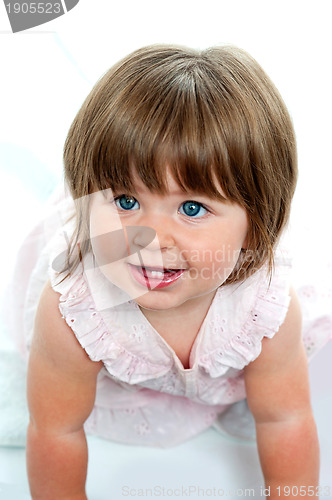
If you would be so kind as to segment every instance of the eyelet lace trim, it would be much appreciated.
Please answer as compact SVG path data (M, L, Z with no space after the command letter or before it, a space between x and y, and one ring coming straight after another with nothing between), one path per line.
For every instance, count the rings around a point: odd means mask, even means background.
M82 272L68 278L66 291L61 283L60 311L67 323L72 329L81 345L93 361L103 361L107 371L121 381L135 384L164 376L174 368L174 361L172 352L162 340L155 337L152 326L150 332L146 325L138 321L126 334L115 316L114 323L106 325L102 316L95 306L88 286ZM272 338L283 322L286 315L290 299L288 295L289 283L289 273L282 269L281 273L273 278L271 285L267 288L266 281L258 276L253 280L252 294L254 295L252 307L247 315L239 329L232 331L232 325L218 309L222 305L223 297L222 288L220 294L215 297L216 302L213 306L215 313L207 323L204 331L205 346L197 355L197 365L212 378L218 377L226 373L230 367L241 370L261 353L261 342L264 337ZM144 347L150 333L154 341L158 343L158 355L152 350ZM118 330L122 330L124 341L119 340ZM131 307L135 310L135 302ZM140 349L134 347L139 345Z

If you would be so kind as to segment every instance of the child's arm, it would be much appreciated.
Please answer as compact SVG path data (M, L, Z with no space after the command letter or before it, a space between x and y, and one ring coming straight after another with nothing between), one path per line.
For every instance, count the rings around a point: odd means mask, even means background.
M85 486L87 467L87 445L83 425L93 408L96 388L96 378L102 364L91 361L77 341L71 329L67 326L58 309L59 295L47 284L42 294L36 316L35 329L31 349L28 372L28 400L30 415L27 444L27 466L31 493L34 500L60 499L65 500L86 500Z
M316 427L311 409L307 366L307 362L301 336L301 313L296 295L292 291L290 307L283 325L273 339L264 339L261 355L245 369L246 386L248 403L256 421L257 441L262 469L267 487L271 488L270 499L307 497L317 496L319 476L319 447Z

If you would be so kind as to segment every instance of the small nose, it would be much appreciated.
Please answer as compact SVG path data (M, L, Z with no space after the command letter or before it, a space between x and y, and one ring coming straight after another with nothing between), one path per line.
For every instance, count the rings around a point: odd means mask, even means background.
M142 248L148 247L150 251L158 250L167 249L171 248L175 246L175 240L174 235L172 229L172 225L167 222L164 218L160 218L153 221L145 221L145 226L136 226L137 230L135 235L132 240L134 244ZM154 234L153 238L150 237Z

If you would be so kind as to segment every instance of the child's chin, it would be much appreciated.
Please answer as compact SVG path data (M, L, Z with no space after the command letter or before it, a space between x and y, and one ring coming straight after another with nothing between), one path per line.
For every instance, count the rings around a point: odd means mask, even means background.
M177 304L163 300L160 296L159 300L151 300L151 298L147 296L149 292L143 296L135 298L134 300L139 307L146 310L159 311L164 311L172 309L180 305L182 304L177 303Z

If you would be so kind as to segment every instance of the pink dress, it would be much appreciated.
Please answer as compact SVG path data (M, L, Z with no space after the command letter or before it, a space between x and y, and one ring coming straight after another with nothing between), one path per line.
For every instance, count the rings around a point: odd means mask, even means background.
M190 356L190 369L185 369L173 350L150 324L134 301L127 297L114 285L110 283L93 263L91 254L85 257L84 268L80 265L73 275L62 282L52 265L55 258L66 249L68 238L73 229L73 221L66 222L73 209L72 201L68 198L64 201L55 198L52 203L57 209L42 222L26 241L20 252L17 268L17 286L14 292L16 306L12 323L21 352L27 357L32 334L34 317L40 293L47 279L51 280L52 286L60 295L59 308L64 319L73 331L79 343L93 361L102 361L104 365L98 377L96 399L93 410L85 425L87 432L124 443L155 446L170 446L175 445L197 434L213 424L219 415L233 404L246 398L243 368L260 355L263 337L272 338L277 332L287 313L291 278L290 258L281 252L277 254L275 272L269 287L265 267L243 282L219 288L193 345ZM303 338L309 358L332 337L332 314L310 317L308 305L316 301L314 290L304 287L298 291L304 308Z

